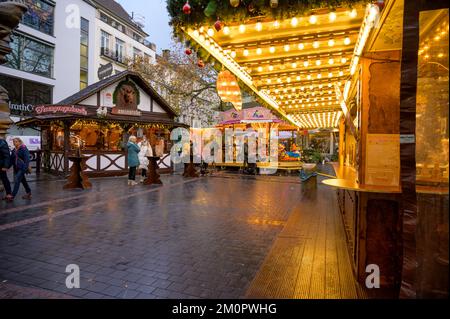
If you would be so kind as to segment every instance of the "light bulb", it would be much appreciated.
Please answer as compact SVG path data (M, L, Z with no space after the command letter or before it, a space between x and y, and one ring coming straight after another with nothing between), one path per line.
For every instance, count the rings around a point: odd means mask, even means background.
M350 17L352 18L356 18L357 17L357 13L356 9L353 9L349 14Z
M261 48L257 48L256 53L259 55L263 54L262 53L262 49Z
M274 68L271 64L268 69L270 70L268 71L273 71Z
M257 70L259 71L257 72L262 72L263 70L264 69L260 66L260 68L259 66Z
M284 49L287 53L290 49L290 46L289 45L285 45L284 48Z
M211 28L209 28L207 32L208 36L213 37L214 35L214 30Z
M311 75L309 73L307 76L308 81L309 80L311 80Z
M223 30L223 32L225 35L229 35L230 33L230 28L227 26L225 26Z
M304 61L303 65L305 66L303 67L308 67L309 66L309 62L308 61Z
M342 59L341 57L341 63L344 64L348 61L347 60L344 56Z
M274 48L276 47L271 46L273 47L270 47L269 51L270 53L274 53L276 49Z
M317 66L320 66L321 64L321 60L316 60L316 62L315 62Z
M335 12L330 12L329 16L329 20L330 22L334 22L336 20L337 16Z
M236 52L234 51L232 51L230 55L231 55L232 58L235 58L236 56Z
M317 16L313 14L313 16L312 14L309 18L309 23L312 24L316 24L317 22Z
M193 34L195 37L199 37L200 34L198 30L195 30L193 33Z
M335 43L334 39L330 39L328 42L328 46L332 47L332 45L333 47Z
M299 43L298 45L298 49L301 50L305 49L304 48L304 44L303 43Z
M330 78L333 77L333 73L329 72L331 73L328 73L328 77Z
M258 22L258 24L257 22L255 28L258 32L262 31L262 27L263 29L262 24L263 23Z
M240 33L244 33L246 29L245 25L240 25L239 27L239 31Z
M333 65L334 63L334 59L330 58L328 61L328 64Z
M243 55L247 57L249 55L249 51L246 49L244 49L243 54Z
M298 20L295 16L291 21L291 25L294 27L296 27L298 24Z
M322 78L322 74L319 73L317 76L318 79L321 79Z
M296 68L297 67L297 63L293 62L295 63L292 63L291 67L292 65L292 68Z
M276 20L276 22L275 20L273 24L274 28L279 28L280 26L280 24L278 20Z
M343 76L344 74L343 70L342 72L341 70L339 73L339 76Z
M344 44L347 45L349 45L351 42L350 38L348 37L347 36L344 40Z
M317 48L315 49L319 48L320 45L318 41L317 40L313 42L313 48Z

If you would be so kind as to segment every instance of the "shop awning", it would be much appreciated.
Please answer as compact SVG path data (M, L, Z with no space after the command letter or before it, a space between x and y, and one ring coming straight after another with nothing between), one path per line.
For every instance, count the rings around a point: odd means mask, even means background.
M369 1L333 1L333 4L321 1L297 1L295 5L290 1L275 1L276 7L271 9L266 1L259 7L255 7L252 12L241 3L233 10L229 1L223 1L219 4L213 16L206 17L203 11L211 1L197 1L191 5L191 14L183 14L181 5L177 13L175 5L179 5L181 1L169 1L169 9L173 18L172 23L181 38L186 39L199 53L200 57L212 60L232 72L265 107L272 109L278 117L301 128L336 128L342 115L341 101L336 98L336 86L343 92L345 82L350 76L351 62L354 57L356 44L361 36L362 27ZM202 8L197 8L201 2L205 2ZM215 17L221 17L214 23Z

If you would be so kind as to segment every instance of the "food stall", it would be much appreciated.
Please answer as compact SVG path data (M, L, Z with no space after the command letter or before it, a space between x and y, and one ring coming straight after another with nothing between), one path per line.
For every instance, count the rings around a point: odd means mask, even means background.
M175 112L154 89L150 87L144 79L136 73L125 71L94 84L54 105L40 105L35 108L35 113L32 118L22 121L17 125L37 127L41 129L41 139L42 163L44 170L54 174L67 174L72 164L69 160L69 156L80 149L82 156L88 157L86 173L91 176L110 176L123 175L127 173L127 165L126 146L129 136L136 135L139 141L145 137L149 140L155 155L162 158L158 164L162 172L170 172L172 168L170 157L170 151L172 144L170 137L171 129L185 125L175 122Z

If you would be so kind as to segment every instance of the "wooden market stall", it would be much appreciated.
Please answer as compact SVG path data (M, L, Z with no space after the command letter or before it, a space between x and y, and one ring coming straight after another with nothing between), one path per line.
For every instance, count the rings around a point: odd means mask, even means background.
M155 155L161 157L159 164L162 173L169 172L173 169L170 157L170 149L172 145L170 138L170 132L173 127L185 126L174 121L176 113L154 89L150 87L144 79L136 73L125 71L94 84L54 105L43 105L37 106L33 117L18 123L18 125L37 127L41 129L41 149L43 154L42 163L44 170L54 174L67 174L72 164L68 157L80 148L83 156L87 157L87 174L91 176L108 176L123 175L127 173L126 143L130 135L137 135L139 142L144 136L149 140Z

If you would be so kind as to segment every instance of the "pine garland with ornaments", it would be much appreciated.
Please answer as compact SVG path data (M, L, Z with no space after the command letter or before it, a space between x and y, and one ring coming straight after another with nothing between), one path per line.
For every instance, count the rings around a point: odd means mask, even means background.
M270 17L281 20L290 18L306 14L313 10L327 8L333 10L338 7L352 7L359 4L366 4L375 1L363 0L258 0L167 0L167 8L171 18L171 24L175 29L176 34L178 28L182 26L187 27L197 27L201 25L209 25L213 26L220 16L221 25L244 22L252 18L263 17Z

